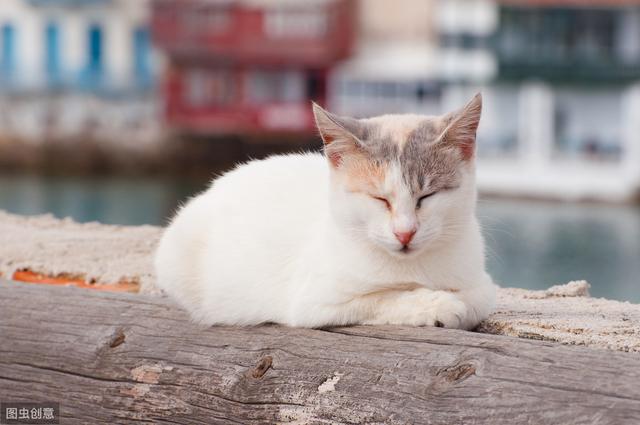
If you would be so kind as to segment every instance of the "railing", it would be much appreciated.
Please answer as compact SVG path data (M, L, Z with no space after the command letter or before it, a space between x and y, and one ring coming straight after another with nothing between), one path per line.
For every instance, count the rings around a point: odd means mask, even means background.
M632 81L640 79L640 62L632 64L625 64L617 62L608 62L584 61L567 59L555 61L545 60L506 60L498 56L498 72L499 78L507 80L515 80L529 78L538 78L551 81L564 82L599 82L603 83Z
M500 11L500 22L498 31L491 42L499 64L499 76L506 79L539 78L550 80L595 81L603 82L640 79L640 38L638 34L640 26L640 8L616 8L520 7L503 6Z

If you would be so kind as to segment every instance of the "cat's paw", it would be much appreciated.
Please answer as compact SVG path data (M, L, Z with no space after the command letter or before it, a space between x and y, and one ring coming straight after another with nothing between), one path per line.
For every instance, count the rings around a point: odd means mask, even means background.
M463 328L468 313L468 309L467 305L451 293L442 291L435 291L430 294L428 304L429 314L433 316L434 320L433 326L448 328L459 329Z
M453 294L442 291L433 291L426 289L417 289L417 290L405 292L392 302L383 307L374 317L363 323L374 325L387 324L417 326L433 326L449 328L463 328L468 312L468 306Z

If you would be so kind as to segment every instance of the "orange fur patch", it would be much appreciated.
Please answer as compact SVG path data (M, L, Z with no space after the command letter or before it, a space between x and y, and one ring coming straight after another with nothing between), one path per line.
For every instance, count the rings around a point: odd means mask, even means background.
M372 192L376 188L381 186L385 178L387 171L387 167L382 164L376 164L363 158L351 158L343 164L343 169L346 177L345 184L348 190L355 192Z

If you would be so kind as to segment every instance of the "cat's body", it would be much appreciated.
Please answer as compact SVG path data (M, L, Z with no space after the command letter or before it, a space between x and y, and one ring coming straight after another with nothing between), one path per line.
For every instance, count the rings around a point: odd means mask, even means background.
M471 160L461 168L444 155L429 171L423 165L409 164L422 154L414 151L403 160L395 161L405 152L420 145L415 128L426 118L415 116L384 117L359 122L377 130L384 146L365 160L360 150L351 152L334 136L321 115L318 119L329 160L320 154L277 156L243 165L215 180L210 189L192 200L180 211L163 237L155 259L159 286L172 296L200 322L208 324L253 324L271 322L310 327L363 323L378 324L440 325L457 328L471 328L488 315L494 303L495 287L485 272L483 242L475 215L475 197L474 167ZM416 190L439 191L416 206ZM435 171L425 184L422 174Z

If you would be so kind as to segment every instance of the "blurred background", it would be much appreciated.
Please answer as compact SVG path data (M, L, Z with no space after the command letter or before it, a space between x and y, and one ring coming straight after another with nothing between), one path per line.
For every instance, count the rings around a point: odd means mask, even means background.
M574 279L589 279L593 295L640 303L640 1L620 0L358 0L0 0L0 208L19 214L49 213L78 220L122 224L164 224L179 203L205 188L212 176L241 161L274 153L319 148L320 142L314 131L309 101L315 100L336 113L362 117L386 113L438 114L461 106L478 90L484 94L484 110L478 137L479 214L486 234L490 272L500 285L539 289Z

